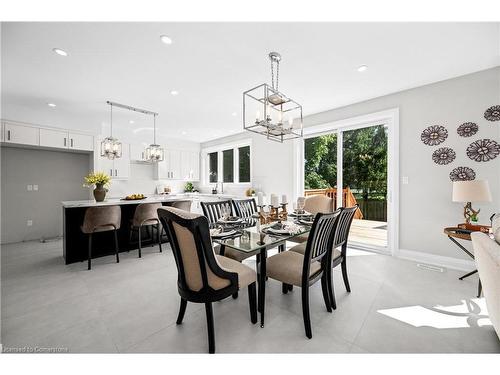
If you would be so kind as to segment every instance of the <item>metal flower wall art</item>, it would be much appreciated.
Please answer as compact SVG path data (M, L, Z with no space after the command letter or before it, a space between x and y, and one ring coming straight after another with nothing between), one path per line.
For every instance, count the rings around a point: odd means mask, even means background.
M476 175L473 169L468 167L457 167L450 172L449 176L452 182L453 181L467 181L474 180Z
M441 165L445 165L450 163L456 158L456 154L454 150L448 147L442 147L433 152L432 157L433 161L437 164Z
M462 137L469 137L477 133L478 129L478 125L476 123L470 122L466 122L462 124L457 128L457 133Z
M500 105L494 105L496 106L492 106L487 109L484 114L484 118L489 121L500 121Z
M479 162L487 162L496 158L500 153L500 144L493 140L489 139L482 139L474 142L469 145L466 151L468 157L473 160Z
M432 125L425 129L421 134L421 139L423 143L427 145L432 146L438 145L445 141L448 136L448 132L446 128L442 126L436 125Z

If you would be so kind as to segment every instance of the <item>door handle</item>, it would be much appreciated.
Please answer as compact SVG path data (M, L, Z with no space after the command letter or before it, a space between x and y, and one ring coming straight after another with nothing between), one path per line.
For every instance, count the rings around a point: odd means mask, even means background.
M67 142L66 141L66 137L64 137L64 147L66 147Z
M70 143L70 147L73 147L73 138L71 138Z
M11 140L11 132L12 131L8 130L7 135L7 140L11 141L9 140Z

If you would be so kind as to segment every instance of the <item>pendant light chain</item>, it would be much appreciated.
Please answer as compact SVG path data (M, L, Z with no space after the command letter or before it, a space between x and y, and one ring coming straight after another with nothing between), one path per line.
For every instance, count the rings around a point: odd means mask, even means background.
M113 106L111 103L110 108L111 108L110 113L110 137L113 137Z
M154 144L156 144L156 113L154 116Z
M280 61L271 59L271 70L272 84L272 88L278 91L279 81L279 67ZM275 85L274 72L274 63L276 63L276 83Z

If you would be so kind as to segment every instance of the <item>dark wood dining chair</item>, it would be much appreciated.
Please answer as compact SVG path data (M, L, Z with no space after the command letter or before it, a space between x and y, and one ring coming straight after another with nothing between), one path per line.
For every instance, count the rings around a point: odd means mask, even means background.
M255 324L257 320L256 289L256 272L249 267L231 259L215 254L211 244L208 219L204 216L170 207L158 208L158 215L163 226L171 239L171 245L178 271L178 290L181 300L177 324L181 324L185 313L188 302L205 304L208 329L209 349L210 354L215 352L215 335L212 302L220 301L232 295L240 289L248 287L251 322Z
M114 233L114 239L116 262L119 263L119 248L118 243L117 230L120 229L121 221L121 208L118 206L100 206L98 207L90 207L86 209L83 222L81 229L83 233L88 235L88 270L91 270L92 248L92 240L93 234L100 232L113 231Z
M159 247L159 251L162 252L161 241L161 226L158 218L157 211L158 208L162 207L162 203L144 203L140 204L136 207L134 215L131 221L129 241L131 242L133 233L137 230L138 238L138 255L141 259L142 245L142 227L151 228L155 228L157 236L157 240ZM151 238L153 237L153 229L150 230Z
M233 199L232 202L236 216L243 218L251 218L253 214L257 213L258 210L257 205L254 198L250 198L248 199Z
M335 297L332 270L339 265L341 265L342 274L345 287L347 292L351 292L347 271L347 256L346 256L349 233L350 229L355 213L358 208L358 204L353 207L345 208L340 208L340 215L334 236L332 248L328 255L331 266L328 271L327 279L329 284L328 289L330 297L330 301L333 309L336 309L336 301ZM300 244L291 248L290 251L297 252L303 254L305 251L305 244Z
M200 202L202 208L203 214L207 217L208 221L211 226L215 225L222 216L223 208L230 209L231 215L235 216L234 215L236 211L232 204L231 200L220 200L222 201L208 202ZM235 260L241 262L246 259L253 256L227 247L224 251L224 256ZM220 246L216 246L215 250L217 254L220 254ZM235 298L238 296L235 294Z
M332 310L330 302L327 279L329 266L329 259L328 254L331 249L339 212L336 211L329 214L318 213L315 217L305 248L305 253L301 254L297 252L289 251L282 252L272 256L267 259L267 277L283 282L283 291L286 295L287 285L293 285L301 287L303 317L306 335L309 339L312 338L312 333L309 304L309 287L321 279L321 283L324 301L327 311L331 312Z

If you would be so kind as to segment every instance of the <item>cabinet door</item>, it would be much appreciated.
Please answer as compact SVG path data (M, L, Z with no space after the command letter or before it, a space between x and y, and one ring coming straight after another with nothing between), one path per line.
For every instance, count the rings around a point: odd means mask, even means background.
M199 178L200 172L199 174L200 169L200 165L199 152L190 152L190 172L191 174L190 179L194 181L199 181L200 177Z
M94 137L90 135L74 133L69 133L69 136L68 145L70 149L88 151L93 151L94 149Z
M170 154L169 158L169 162L170 166L169 165L170 173L170 179L182 179L181 172L181 152L178 150L170 150L169 153Z
M40 128L40 146L48 147L61 148L68 148L69 145L68 132L56 130Z
M189 151L181 151L181 178L185 180L190 180L191 178L191 152Z
M113 167L113 173L112 178L117 179L128 179L130 176L130 145L126 143L122 143L122 154L121 158L114 160Z
M22 144L29 145L39 145L39 128L27 126L8 123L5 123L5 142L10 143Z

